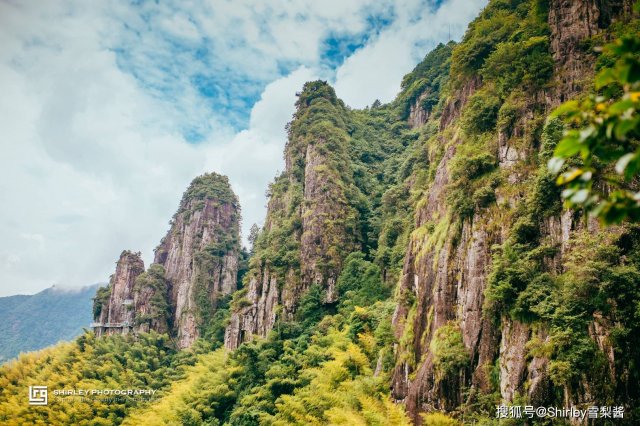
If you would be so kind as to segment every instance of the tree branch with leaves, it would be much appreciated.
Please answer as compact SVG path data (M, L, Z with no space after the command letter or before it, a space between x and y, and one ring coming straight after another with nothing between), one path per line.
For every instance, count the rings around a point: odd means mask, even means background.
M553 157L549 160L548 167L552 173L558 174L557 184L563 187L562 196L567 207L583 209L591 215L598 218L605 224L614 224L627 220L640 222L640 116L638 112L640 105L640 37L635 34L621 37L604 47L602 51L614 59L613 65L600 71L595 78L595 93L581 100L574 100L564 103L551 114L550 118L558 117L563 120L568 130L555 148ZM634 8L640 12L639 2Z

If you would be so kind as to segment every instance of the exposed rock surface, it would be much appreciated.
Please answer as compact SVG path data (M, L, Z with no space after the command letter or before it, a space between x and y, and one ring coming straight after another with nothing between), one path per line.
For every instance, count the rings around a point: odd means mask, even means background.
M322 285L326 290L326 300L331 303L336 301L337 297L335 285L341 266L341 256L336 250L338 244L344 244L340 248L349 253L354 246L355 228L347 229L344 225L340 226L340 221L345 221L343 215L352 215L352 221L355 216L354 212L341 208L347 204L344 192L333 187L336 183L336 176L331 173L329 153L326 149L324 155L318 147L325 141L319 140L314 144L309 144L306 151L305 160L304 187L302 209L301 262L301 281L304 287L314 284ZM337 224L338 229L330 229L332 224ZM337 242L336 237L342 240Z
M231 294L237 287L238 260L239 254L239 209L237 199L231 190L227 178L216 174L208 174L195 179L185 193L169 231L156 250L155 263L163 265L169 286L169 302L171 309L171 322L179 347L183 348L191 346L200 333L199 329L215 310L217 300L223 295Z
M108 287L109 291L108 299L104 300L100 300L96 299L95 303L99 305L99 315L95 320L94 329L97 336L119 333L125 334L132 330L134 323L134 307L133 303L135 279L144 272L144 265L139 252L123 251L116 265L116 271L112 276Z
M407 120L412 128L417 128L425 124L430 116L430 112L424 109L422 105L422 101L430 94L428 93L422 93L410 106L409 116Z
M551 51L553 55L555 66L555 73L558 83L554 97L558 103L562 102L573 97L584 88L585 78L593 71L594 57L593 53L583 46L582 41L599 33L614 21L630 15L633 1L629 0L607 0L603 1L593 0L580 1L568 0L551 0L549 6L549 24L551 31Z
M488 277L491 271L492 246L504 243L509 230L509 221L502 217L508 209L494 210L491 216L476 213L472 222L463 220L462 229L452 231L450 220L447 216L446 189L450 182L450 163L463 136L455 131L451 140L441 140L444 153L436 169L434 179L416 213L415 230L409 242L400 283L400 300L393 317L395 334L400 343L396 349L398 362L392 377L392 393L395 399L404 401L412 418L419 424L423 421L417 413L434 410L452 410L464 402L463 387L470 391L466 397L472 402L473 390L490 390L489 373L496 363L499 367L499 390L503 400L510 403L518 392L542 403L548 399L549 381L546 357L530 357L526 344L534 337L544 342L547 337L544 329L532 330L530 325L504 317L497 324L483 314ZM555 62L555 75L558 85L548 104L556 105L583 89L582 81L592 72L593 58L579 49L583 40L596 34L630 8L627 1L591 2L552 0L550 6L551 48ZM464 345L470 356L469 368L456 377L441 381L437 376L430 345L436 330L449 323L459 324ZM499 133L496 143L498 163L510 184L516 185L525 179L520 166L536 151L531 148L523 149L514 147L510 142L511 138L527 139L525 132L532 117L530 111L522 110L512 134ZM571 231L577 226L569 213L548 217L539 225L542 238L552 242L560 248L558 255L547 260L550 271L557 271ZM446 103L440 120L440 129L456 128L456 122L468 100L483 85L478 77L470 77ZM598 316L590 327L590 332L613 369L614 355L608 342L607 320ZM533 92L526 103L530 105L540 105L544 96ZM515 206L520 195L514 192L501 202ZM420 121L417 114L412 114L411 125ZM432 230L434 222L439 228L438 234Z
M341 164L347 164L345 127L338 123L319 132L313 130L323 125L321 114L315 112L312 106L321 104L331 111L344 113L344 107L336 97L333 89L324 82L306 83L304 90L299 94L298 109L293 121L285 154L286 169L273 186L282 192L270 198L262 239L268 243L256 251L255 260L248 274L246 304L233 312L225 337L225 347L232 349L256 335L264 337L272 328L279 310L285 319L292 319L299 299L311 285L319 285L325 293L325 303L336 302L335 284L345 256L356 249L356 212L350 207L348 198L350 171L341 169ZM287 232L293 235L296 244L284 258L266 254L283 250L275 235Z
M239 240L239 205L226 177L212 173L197 177L185 192L178 211L174 216L170 229L156 250L154 263L146 273L139 253L123 252L109 288L108 302L104 304L96 320L100 324L113 325L96 327L97 335L131 331L146 332L153 330L161 333L168 332L175 337L179 348L190 347L213 315L220 297L233 293L237 288L240 249Z
M164 268L160 265L156 264L152 264L146 272L137 277L134 288L135 332L148 332L153 330L159 333L169 333L168 320L169 312L167 284L164 273Z

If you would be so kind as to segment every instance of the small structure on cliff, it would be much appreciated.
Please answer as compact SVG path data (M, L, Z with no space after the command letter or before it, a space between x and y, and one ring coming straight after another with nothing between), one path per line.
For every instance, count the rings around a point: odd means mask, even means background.
M132 298L136 278L144 272L144 263L139 252L135 253L125 249L121 254L116 266L116 272L112 275L106 292L100 288L94 300L94 320L93 327L97 336L119 333L126 334L132 330L134 323L134 313L129 302Z

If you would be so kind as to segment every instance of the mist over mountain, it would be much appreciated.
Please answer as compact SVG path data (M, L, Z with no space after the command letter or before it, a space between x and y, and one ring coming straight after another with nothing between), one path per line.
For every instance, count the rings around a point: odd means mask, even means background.
M19 295L4 297L0 297L0 363L15 357L20 353L36 350L55 344L62 340L71 340L82 333L83 328L89 328L91 321L91 303L99 284L95 284L78 289L64 289L53 286L33 295Z

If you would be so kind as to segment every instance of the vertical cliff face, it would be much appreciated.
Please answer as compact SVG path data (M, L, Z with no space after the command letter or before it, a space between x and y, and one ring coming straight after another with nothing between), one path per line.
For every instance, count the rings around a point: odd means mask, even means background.
M404 79L397 100L358 111L346 108L326 82L308 82L298 95L297 110L288 128L284 171L270 186L266 221L257 238L243 288L233 294L223 343L231 350L257 336L266 337L278 323L285 332L271 334L271 340L251 347L263 348L275 342L293 352L296 366L284 373L287 380L309 354L286 344L300 323L320 337L325 327L340 329L367 352L372 372L358 372L388 379L393 398L404 405L415 424L422 424L424 412L445 411L473 422L494 419L496 404L580 407L608 405L615 400L629 409L640 399L638 380L640 320L637 309L640 298L640 228L627 225L606 229L577 212L563 210L558 187L546 164L563 134L563 121L548 114L558 103L584 91L597 65L609 58L596 56L590 47L625 31L637 31L638 23L628 26L629 1L491 0L460 42L438 46ZM133 296L135 326L140 330L168 330L175 335L180 347L189 347L211 320L219 299L234 292L238 266L238 207L226 180L215 174L196 179L185 193L170 230L157 249L154 265L132 279L126 255L108 290L97 296L96 316L108 323L112 300ZM253 392L248 405L274 407L271 392ZM134 289L112 294L118 279ZM382 307L374 320L359 314ZM289 394L299 385L285 382Z
M139 252L123 251L116 265L116 270L111 279L106 291L99 293L94 302L94 322L94 328L97 336L119 333L127 333L134 328L134 288L137 277L144 272L144 265Z
M270 197L265 225L256 245L256 250L248 276L247 288L240 305L233 313L225 338L227 348L234 348L254 335L265 336L272 329L279 308L283 319L292 319L299 299L311 285L318 285L323 289L326 303L334 303L337 297L335 285L344 258L357 247L358 232L356 228L357 213L349 201L349 196L355 193L347 150L346 109L331 87L321 81L306 83L298 97L297 110L289 129L289 139L285 151L286 170L270 187Z
M229 295L237 289L237 283L240 251L239 232L240 211L238 201L225 176L212 173L196 178L185 192L178 210L171 221L171 228L156 250L155 261L146 272L139 253L123 252L109 286L98 290L94 308L95 322L94 327L97 335L120 333L153 331L172 334L180 348L189 348L210 324L221 297Z
M134 288L133 297L135 332L149 332L153 330L159 333L169 333L169 328L168 323L170 314L168 300L168 284L166 280L164 268L161 265L153 263L147 271L137 277Z
M449 41L448 45L440 44L410 73L405 76L401 84L402 90L397 100L402 104L402 115L413 129L418 128L427 123L439 101L441 91L447 80L449 72L451 51L455 43Z
M410 239L399 284L399 300L393 320L398 343L391 390L396 399L403 400L416 423L423 421L417 413L434 410L464 410L482 400L481 395L499 395L495 402L511 402L520 395L537 406L551 403L557 391L564 393L564 404L594 401L596 382L583 376L563 385L557 374L558 365L567 365L562 353L549 353L548 346L558 337L549 332L553 320L540 317L535 308L520 306L534 292L554 292L554 282L568 282L575 266L563 255L583 225L575 221L572 212L561 214L556 190L546 172L545 163L561 131L552 123L543 126L548 109L580 92L593 71L595 55L583 46L586 40L599 34L630 9L627 2L589 2L551 1L547 9L532 1L526 14L491 3L473 24L452 58L452 85L438 122L440 133L430 146L432 179L422 200L416 204L415 227ZM615 357L607 345L604 320L596 313L580 331L595 341L608 360ZM524 57L536 55L535 75L517 74L516 55L510 60L503 47ZM424 121L416 112L412 103L408 119L413 127ZM484 64L477 59L487 43L499 47L493 52L485 51ZM615 369L613 360L599 378L606 380ZM519 40L520 35L517 31L527 31L528 40ZM588 232L600 232L592 222ZM497 30L485 32L495 24Z
M585 88L585 77L593 73L593 68L595 56L593 51L583 45L584 41L600 33L614 22L626 16L631 16L632 0L586 1L550 0L548 20L551 31L551 50L554 60L557 85L554 97L561 102L573 97Z
M200 333L202 327L207 325L216 309L217 303L221 296L230 294L237 289L238 258L240 253L239 238L239 206L226 177L213 173L196 178L185 192L178 211L174 217L169 232L156 249L155 263L164 266L164 275L168 283L172 325L179 347L183 348L191 346Z

